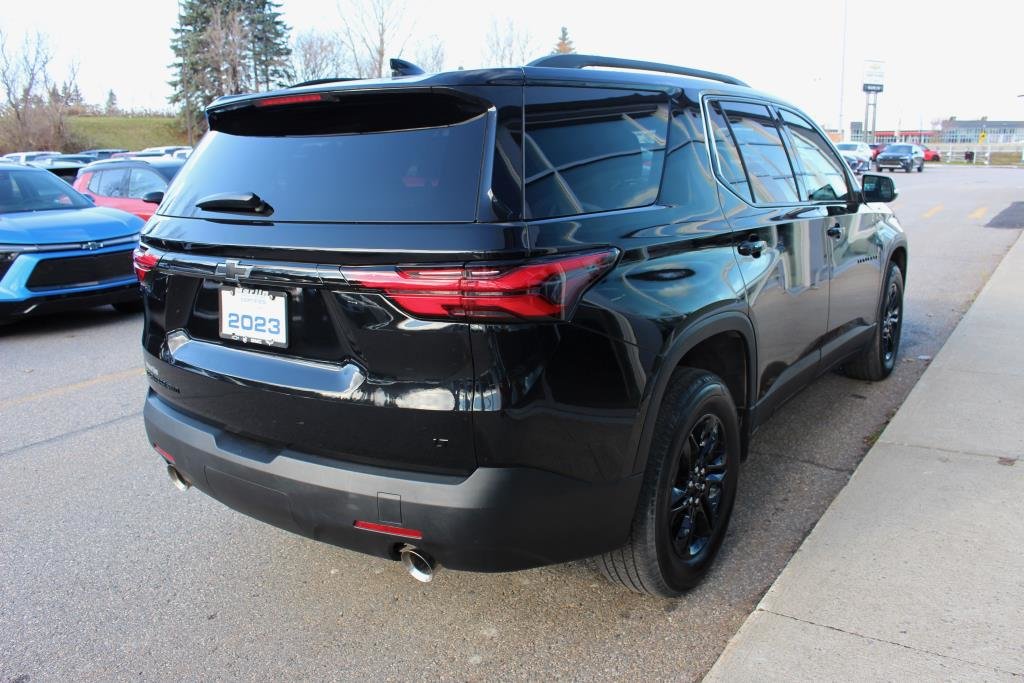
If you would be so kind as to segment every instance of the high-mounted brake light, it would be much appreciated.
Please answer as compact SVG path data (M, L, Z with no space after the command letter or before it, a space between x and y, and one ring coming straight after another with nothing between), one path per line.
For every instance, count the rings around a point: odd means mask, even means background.
M140 283L144 280L145 276L156 266L159 260L159 255L143 245L139 245L134 250L132 255L135 273Z
M279 106L323 101L323 94L313 93L310 94L294 95L286 96L272 97L260 99L255 102L255 107L262 107Z
M586 290L612 267L619 253L618 249L610 248L605 250L565 255L512 265L501 264L453 266L416 266L380 269L371 267L342 268L342 273L349 283L363 289L381 291L398 306L415 317L451 319L486 322L512 322L526 320L566 320Z

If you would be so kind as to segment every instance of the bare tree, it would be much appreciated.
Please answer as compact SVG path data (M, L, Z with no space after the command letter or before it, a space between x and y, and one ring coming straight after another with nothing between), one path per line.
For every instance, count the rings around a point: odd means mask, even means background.
M342 38L336 34L311 29L296 35L292 52L292 66L297 82L337 76L342 77L354 74L354 70L350 68L347 58L346 46Z
M503 20L494 19L486 37L484 61L490 66L520 66L530 61L535 50L532 37L529 32L518 26L510 17Z
M415 64L429 73L436 73L444 70L446 57L444 45L439 36L432 35L415 47L413 60Z
M245 92L250 89L249 70L246 59L250 36L247 26L240 11L232 10L224 14L217 12L213 13L210 22L203 35L203 40L208 67L205 75L213 92L228 94Z
M338 9L342 25L341 36L356 76L362 78L382 78L390 75L388 58L401 56L411 35L403 0L339 0Z
M19 52L13 53L9 48L6 34L0 31L0 87L3 97L2 137L5 145L17 149L28 149L41 142L44 135L45 119L41 115L45 106L45 98L50 85L48 71L51 55L46 38L40 33L25 37Z

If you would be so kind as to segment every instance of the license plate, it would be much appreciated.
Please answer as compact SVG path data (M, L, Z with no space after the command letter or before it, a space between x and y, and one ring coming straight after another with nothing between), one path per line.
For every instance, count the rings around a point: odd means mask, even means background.
M278 347L287 347L287 295L281 292L239 287L222 287L220 291L220 337L255 344L260 344Z

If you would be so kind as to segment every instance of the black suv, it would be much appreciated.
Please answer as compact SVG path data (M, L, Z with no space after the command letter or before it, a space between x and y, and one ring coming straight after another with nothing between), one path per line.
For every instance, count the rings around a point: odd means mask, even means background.
M143 340L150 390L144 410L148 435L179 489L193 485L234 509L311 538L405 563L416 578L429 579L436 563L468 571L512 570L594 556L607 577L639 592L677 596L704 576L723 539L750 435L787 399L826 369L840 365L853 377L879 381L891 372L898 349L907 254L904 233L884 202L896 196L890 177L865 175L862 189L828 139L804 113L727 76L669 65L563 54L510 68L331 83L219 99L206 110L210 127L144 231L135 261L147 302Z

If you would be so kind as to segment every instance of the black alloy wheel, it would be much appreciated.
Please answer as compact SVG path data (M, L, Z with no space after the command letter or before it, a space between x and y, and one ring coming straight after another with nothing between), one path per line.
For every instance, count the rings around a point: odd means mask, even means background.
M598 569L610 580L636 592L665 597L677 596L697 585L709 571L725 537L737 490L741 447L739 421L734 400L723 380L714 374L698 368L680 367L674 371L658 410L657 420L647 456L647 463L630 534L624 545L597 558Z
M727 453L722 423L714 414L706 414L697 421L677 457L676 474L668 497L669 509L666 520L672 548L679 558L688 563L699 562L702 554L708 550L710 541L724 520L721 509L724 492Z

